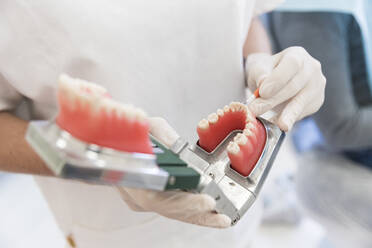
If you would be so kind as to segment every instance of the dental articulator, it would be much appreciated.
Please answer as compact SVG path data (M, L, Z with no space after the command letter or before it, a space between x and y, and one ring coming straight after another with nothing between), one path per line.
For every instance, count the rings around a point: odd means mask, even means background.
M255 118L244 103L233 102L199 122L197 129L199 140L191 144L180 137L169 149L149 134L149 126L145 112L131 105L122 104L112 100L104 88L88 82L62 75L59 81L58 98L59 112L56 118L51 121L33 121L29 124L26 139L55 175L62 178L83 180L99 184L119 185L129 187L142 188L161 191L178 189L208 194L216 200L216 211L230 217L233 225L239 221L254 202L266 179L285 135L277 126L262 118ZM253 96L258 97L258 90Z

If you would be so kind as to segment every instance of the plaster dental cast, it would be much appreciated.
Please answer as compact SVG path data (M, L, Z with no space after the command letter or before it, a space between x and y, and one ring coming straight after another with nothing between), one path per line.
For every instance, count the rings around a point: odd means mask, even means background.
M176 191L161 192L129 188L104 186L54 178L48 168L29 146L24 138L29 120L52 119L57 113L57 89L59 75L63 73L99 84L111 93L111 97L119 102L133 104L137 107L122 106L108 101L104 107L108 110L118 112L118 122L131 119L148 120L150 132L166 145L172 145L179 136L196 141L196 125L199 131L208 125L212 126L216 121L215 114L198 124L204 117L216 110L231 102L245 102L245 89L247 85L253 91L259 88L259 97L250 104L249 108L256 117L273 108L279 114L272 120L284 131L289 131L296 121L317 111L323 103L325 83L320 64L301 47L291 47L273 56L264 28L257 17L279 5L281 1L271 0L256 0L177 1L172 0L74 1L70 0L54 2L44 0L22 1L5 0L0 5L0 170L18 173L33 174L69 247L84 248L149 247L246 247L255 236L255 231L262 213L258 201L236 226L229 228L231 221L228 217L214 212L215 200L207 195ZM235 141L239 146L250 134L249 130ZM232 157L238 153L235 144L229 148ZM166 119L145 117L140 109L145 110L149 116L160 116ZM83 98L68 103L76 107ZM14 112L20 106L25 108Z

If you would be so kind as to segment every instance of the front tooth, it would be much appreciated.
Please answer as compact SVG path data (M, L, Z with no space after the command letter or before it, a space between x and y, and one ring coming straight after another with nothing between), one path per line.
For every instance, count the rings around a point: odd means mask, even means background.
M248 139L244 134L240 133L238 134L234 137L234 142L238 144L239 145L245 145L247 143Z
M108 98L104 98L102 101L102 106L105 111L108 115L116 115L116 117L120 119L125 118L128 120L132 121L136 120L140 121L145 120L146 116L146 113L140 109L136 108L132 105L128 104L122 104L113 100Z
M209 115L208 118L209 123L213 124L217 122L218 120L218 115L215 113L213 113Z
M218 116L221 117L224 115L224 111L222 109L218 109L217 112Z
M234 142L230 142L228 146L227 147L227 151L230 153L234 154L238 154L240 150L239 146Z
M230 110L229 106L225 105L223 109L225 113L229 112Z
M229 105L229 107L233 113L234 112L237 110L236 106L236 102L231 102Z
M230 103L230 108L233 109L235 110L233 111L240 111L246 113L248 112L248 107L245 105L239 102L234 102Z
M208 129L209 128L209 124L208 120L204 119L203 119L198 123L198 127L201 129Z

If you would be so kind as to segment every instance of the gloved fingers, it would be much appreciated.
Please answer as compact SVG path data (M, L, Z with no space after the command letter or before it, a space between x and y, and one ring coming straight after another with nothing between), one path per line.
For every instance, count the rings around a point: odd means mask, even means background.
M272 97L276 95L290 83L293 78L297 76L298 72L302 74L300 77L306 78L307 75L303 75L307 72L303 69L304 65L304 57L302 51L301 53L294 49L287 49L281 53L277 54L273 56L273 60L278 63L275 67L272 72L264 81L261 85L259 92L261 97L267 99Z
M228 216L221 214L220 214L213 212L207 212L203 213L199 213L192 216L186 219L180 220L191 224L194 224L207 227L218 228L227 228L231 226L231 220Z
M269 76L272 71L274 66L272 56L268 54L262 53L256 53L258 54L253 54L249 56L248 56L245 67L246 67L247 79L248 88L253 92L259 87L264 80Z
M231 220L228 216L215 213L215 207L216 203L214 199L208 195L204 194L196 194L180 191L168 191L164 192L140 189L118 187L119 192L128 205L136 207L142 211L148 211L155 212L165 217L178 220L184 222L203 226L219 228L225 228L231 226Z
M196 213L205 212L211 212L215 210L216 203L214 199L208 195L204 194L197 194L185 192L174 192L174 194L168 197L154 205L155 210L159 212L164 212L163 210L169 214L173 213L176 215L181 215L186 217L192 215Z
M299 94L294 97L287 105L283 110L280 116L277 125L284 131L290 131L294 123L304 116L305 109L307 105L310 105L309 102L310 99L315 99L310 95L314 94L312 90L308 90L305 88L299 92Z
M215 208L215 200L208 195L204 194L196 194L187 192L179 191L157 191L142 189L126 188L126 191L129 195L136 203L138 205L147 211L163 212L174 213L180 213L187 214L188 212L213 211Z
M137 205L145 211L151 211L150 207L153 207L154 204L159 201L163 201L163 197L161 197L161 193L168 193L166 192L162 192L153 190L134 188L125 188L125 193L126 191L128 199L133 199L136 205Z
M314 113L319 110L323 103L323 101L318 101L318 103L314 103L308 104L300 115L297 119L296 121L298 121Z
M324 101L325 93L324 89L326 84L326 79L323 74L319 74L319 76L315 78L302 89L287 105L283 110L278 121L278 125L281 129L286 131L290 130L295 122L319 110L322 105Z
M153 118L149 118L150 126L150 131L152 135L156 138L162 143L169 148L170 147L174 144L179 137L178 133L175 131L165 119L158 117L151 117Z
M125 189L124 187L116 187L117 191L118 190L121 197L131 210L139 212L143 212L144 210L144 209L135 203L135 201Z
M249 108L254 114L258 116L264 113L282 103L288 100L298 94L300 90L304 88L307 83L307 71L305 70L299 73L292 78L289 83L282 88L277 94L272 96L268 99L261 97L255 100L250 104Z

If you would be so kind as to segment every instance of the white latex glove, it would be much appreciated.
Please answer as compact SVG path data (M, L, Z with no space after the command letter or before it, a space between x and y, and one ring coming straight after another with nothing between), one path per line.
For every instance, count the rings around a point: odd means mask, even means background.
M216 213L215 208L216 203L214 199L208 195L204 194L197 194L180 191L170 191L162 192L142 189L138 189L122 187L117 187L123 199L133 211L155 212L166 217L188 223L217 228L225 228L231 226L231 220L228 216ZM150 118L151 132L155 137L165 145L169 147L176 141L179 136L168 123L168 122L161 118Z
M258 86L260 97L249 104L249 108L258 116L274 108L279 115L272 120L283 130L288 132L295 122L317 111L323 105L326 80L322 72L320 62L310 56L304 48L300 47L290 47L277 54L272 56L268 54L260 53L249 55L246 62L246 70L249 89L253 92Z

